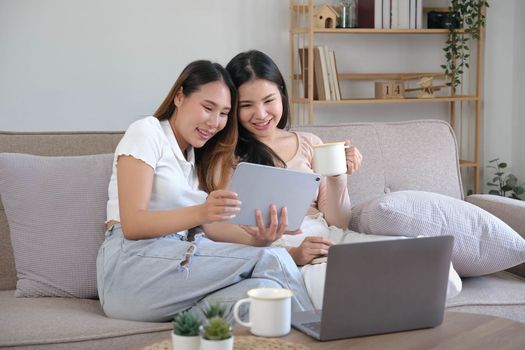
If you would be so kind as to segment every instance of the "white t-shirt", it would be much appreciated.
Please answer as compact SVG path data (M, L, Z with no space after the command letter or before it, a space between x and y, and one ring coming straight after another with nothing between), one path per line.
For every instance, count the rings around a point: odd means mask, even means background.
M120 221L117 183L117 160L120 155L128 155L143 161L154 170L154 175L149 210L165 210L202 204L208 198L206 193L198 189L198 180L195 168L194 150L190 147L187 152L189 160L186 160L178 144L168 120L160 121L152 115L145 118L138 120L131 124L116 148L113 164L113 170L108 189L107 216L107 221L113 220ZM177 233L187 235L187 230Z

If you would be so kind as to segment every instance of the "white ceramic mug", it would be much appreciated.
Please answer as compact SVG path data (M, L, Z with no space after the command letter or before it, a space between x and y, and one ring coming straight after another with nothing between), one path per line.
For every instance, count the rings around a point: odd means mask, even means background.
M314 171L319 174L326 176L333 176L343 174L347 172L347 168L345 150L346 147L344 142L335 142L329 143L314 145Z
M241 299L235 304L233 312L235 320L241 325L250 328L250 332L256 336L275 337L283 336L289 333L291 328L291 301L292 293L290 290L282 288L257 288L247 291L249 298ZM239 307L245 303L249 303L248 322L241 320L239 314Z

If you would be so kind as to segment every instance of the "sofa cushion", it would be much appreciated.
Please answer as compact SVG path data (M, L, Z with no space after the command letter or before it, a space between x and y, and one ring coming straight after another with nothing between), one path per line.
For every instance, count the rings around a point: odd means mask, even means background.
M509 226L495 216L476 206L461 200L434 193L419 191L401 191L391 193L368 202L356 208L353 212L352 229L371 234L416 236L421 235L428 236L451 235L455 237L452 259L455 268L460 276L477 276L493 273L525 262L525 240Z
M481 194L474 194L476 195L471 195L465 198L466 201L484 209L501 219L523 237L525 238L525 220L523 219L525 215L525 201L494 195ZM522 277L525 277L525 263L508 269L511 272Z
M358 147L364 158L360 170L348 177L348 191L353 205L358 205L386 193L404 190L418 190L439 193L459 199L463 199L463 194L456 141L453 130L448 123L440 120L415 120L399 122L361 123L293 126L293 130L313 133L321 138L325 142L332 142L348 139Z
M476 277L464 278L462 292L457 296L447 300L446 306L449 311L455 311L485 314L508 318L521 322L525 322L525 279L515 275L506 271L502 271L494 274Z
M111 319L105 316L98 300L62 298L15 298L12 291L0 291L0 348L9 347L45 348L54 349L61 348L74 349L78 348L87 349L135 349L167 337L171 328L171 323L160 323L140 322Z
M97 298L96 273L96 256L104 235L104 223L106 215L107 189L111 172L113 155L109 154L71 157L50 157L8 153L1 153L0 158L0 191L10 229L17 273L16 296L23 297L49 296L91 298Z

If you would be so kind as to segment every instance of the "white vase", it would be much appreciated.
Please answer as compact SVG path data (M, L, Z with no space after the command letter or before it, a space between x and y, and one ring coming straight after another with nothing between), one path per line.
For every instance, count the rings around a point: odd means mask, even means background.
M233 350L234 340L234 336L231 336L230 338L222 340L208 340L201 337L200 342L200 350Z
M200 337L199 335L195 336L181 336L171 332L172 344L172 349L175 350L199 350L200 346Z

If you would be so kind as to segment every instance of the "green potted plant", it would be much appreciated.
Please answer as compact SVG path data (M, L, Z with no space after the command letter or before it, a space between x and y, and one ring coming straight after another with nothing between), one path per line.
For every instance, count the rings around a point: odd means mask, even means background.
M221 303L220 300L217 300L213 303L206 303L206 304L202 309L202 311L206 319L210 319L216 316L219 317L224 318L226 314L226 306Z
M469 42L468 36L474 40L479 39L481 28L485 26L485 18L484 9L489 7L488 1L484 0L451 0L449 5L448 14L449 18L448 23L452 23L448 27L448 35L445 48L443 49L445 53L446 64L441 65L448 80L447 85L451 86L451 94L455 95L457 87L461 84L461 78L464 68L469 68L469 62L470 52L468 44ZM458 26L464 28L464 33L458 30Z
M198 318L188 311L176 314L172 322L173 327L172 338L172 346L173 350L183 349L192 350L199 350L200 342L199 329L202 323Z
M505 168L507 167L507 163L503 162L499 162L499 158L497 158L489 161L490 165L486 166L489 168L494 169L494 177L491 182L487 182L487 186L496 187L489 191L489 194L497 195L516 199L523 200L520 196L522 196L525 192L524 184L520 185L518 180L516 176L512 174L505 174Z
M232 334L232 329L230 324L224 317L214 316L206 321L207 322L200 327L201 343L201 350L233 350L234 338Z

